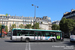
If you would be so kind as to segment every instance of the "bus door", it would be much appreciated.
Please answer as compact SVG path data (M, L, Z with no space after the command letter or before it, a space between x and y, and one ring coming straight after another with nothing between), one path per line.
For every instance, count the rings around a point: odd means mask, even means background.
M34 32L35 34L34 39L37 40L41 40L41 32L36 31Z
M56 33L56 40L61 40L61 33Z
M20 36L22 33L22 31L18 30L17 31L17 40L20 40L21 37Z

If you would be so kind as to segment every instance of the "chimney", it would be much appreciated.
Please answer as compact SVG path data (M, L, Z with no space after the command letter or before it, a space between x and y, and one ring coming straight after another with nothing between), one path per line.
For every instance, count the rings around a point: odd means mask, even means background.
M63 14L65 15L70 12L66 12L66 13Z
M10 17L10 14L9 15Z
M75 9L71 9L71 12L75 11Z

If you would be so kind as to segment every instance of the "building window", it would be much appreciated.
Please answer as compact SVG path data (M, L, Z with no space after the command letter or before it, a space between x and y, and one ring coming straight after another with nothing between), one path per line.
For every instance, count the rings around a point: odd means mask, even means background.
M1 20L1 19L0 18L0 20Z
M5 21L4 24L5 26Z
M18 23L17 26L18 28Z
M7 21L6 24L7 26Z
M11 23L10 26L11 28Z
M13 23L14 25L14 20Z

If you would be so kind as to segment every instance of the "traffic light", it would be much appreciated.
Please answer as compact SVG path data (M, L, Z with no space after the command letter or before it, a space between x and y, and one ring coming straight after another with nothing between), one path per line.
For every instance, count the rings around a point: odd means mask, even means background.
M2 32L5 27L3 24L1 27L1 36L0 37L2 37Z
M2 29L6 28L4 27L6 26L2 25Z

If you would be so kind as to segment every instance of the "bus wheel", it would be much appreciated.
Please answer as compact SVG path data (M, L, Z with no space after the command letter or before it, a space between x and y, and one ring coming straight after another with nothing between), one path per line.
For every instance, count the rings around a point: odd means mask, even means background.
M72 43L74 41L69 41Z
M51 42L54 42L54 39L51 39Z
M28 37L25 41L28 43L29 42L29 38Z
M55 42L58 40L54 39L54 43Z

